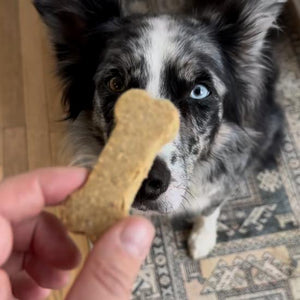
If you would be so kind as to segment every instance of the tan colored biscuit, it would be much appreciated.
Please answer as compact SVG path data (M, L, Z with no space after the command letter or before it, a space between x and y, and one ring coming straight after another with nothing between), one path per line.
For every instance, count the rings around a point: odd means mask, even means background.
M115 113L116 125L107 143L100 156L97 164L91 173L85 186L80 190L76 192L66 201L63 213L63 220L69 230L73 232L84 233L94 242L98 239L101 234L116 222L128 215L130 207L143 181L146 177L158 152L165 144L174 139L179 129L179 118L178 111L170 101L152 100L144 90L131 90L122 95L116 104Z

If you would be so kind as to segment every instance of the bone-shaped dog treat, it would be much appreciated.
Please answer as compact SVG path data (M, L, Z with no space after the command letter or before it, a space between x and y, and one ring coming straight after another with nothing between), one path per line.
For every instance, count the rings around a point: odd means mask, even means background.
M116 124L107 144L104 148L95 167L91 173L87 182L83 188L72 195L66 202L63 212L63 221L71 232L85 233L94 243L103 232L116 222L128 215L130 207L143 181L146 177L158 152L165 144L174 139L179 129L179 117L178 112L171 102L151 99L145 91L139 90L131 90L121 96L115 107L115 118Z

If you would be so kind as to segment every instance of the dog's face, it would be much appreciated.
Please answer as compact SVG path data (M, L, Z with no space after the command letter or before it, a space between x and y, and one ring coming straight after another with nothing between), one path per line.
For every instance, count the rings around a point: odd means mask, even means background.
M175 140L164 147L158 155L148 177L144 182L135 200L135 206L141 209L151 209L166 213L176 210L191 198L186 192L191 184L197 184L194 172L195 166L209 158L216 143L218 132L224 122L232 122L238 124L243 118L247 105L254 105L246 102L245 95L252 91L254 97L260 83L255 84L251 81L261 72L260 61L265 37L279 10L276 6L283 1L268 0L242 1L238 0L220 1L203 1L201 12L197 3L198 13L193 16L147 16L121 17L119 1L65 0L61 2L57 0L35 0L36 5L48 24L51 28L58 58L61 74L66 81L66 98L70 111L70 117L75 119L83 111L89 111L93 132L100 141L105 143L111 132L114 123L113 116L114 106L121 93L132 88L146 89L154 98L170 99L179 110L181 119L180 132Z
M176 140L163 148L156 159L148 178L144 183L135 201L136 207L148 209L157 209L163 212L173 211L179 207L184 198L189 183L192 179L194 165L202 157L206 155L222 118L223 110L222 104L226 89L224 81L222 56L207 27L197 20L190 20L164 16L156 17L129 19L119 25L115 31L110 33L103 55L94 78L96 88L93 109L93 123L108 136L113 126L113 114L114 106L120 94L129 88L137 88L146 89L154 98L170 99L179 110L181 118L181 128Z

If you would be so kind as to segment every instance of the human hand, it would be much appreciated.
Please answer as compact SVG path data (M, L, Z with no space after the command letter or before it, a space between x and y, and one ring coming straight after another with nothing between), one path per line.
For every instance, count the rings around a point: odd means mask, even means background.
M68 279L68 270L72 269L79 263L80 255L77 248L68 236L66 231L59 221L49 213L41 213L45 206L56 205L63 200L73 191L81 186L86 179L87 171L83 169L68 168L68 169L57 168L40 170L14 177L6 180L0 184L0 299L13 299L12 293L18 299L43 299L49 294L50 290L60 288L65 285Z
M145 219L140 217L131 217L121 221L105 233L95 245L85 264L85 266L73 286L66 299L69 300L97 300L101 299L110 300L129 300L130 298L133 285L141 265L149 251L154 235L154 229L151 223Z
M57 289L62 287L66 284L68 277L68 271L78 264L80 257L78 250L67 234L65 229L55 217L47 213L41 213L45 206L56 205L62 201L71 193L82 185L86 179L87 173L84 169L70 168L57 168L41 170L26 174L4 181L0 186L0 299L11 299L15 297L19 299L43 299L49 295L51 289ZM131 287L139 268L149 249L154 233L152 225L142 218L134 217L122 221L107 232L95 246L74 286L67 299L109 299L129 299ZM138 250L133 246L135 239L142 249ZM131 228L128 234L127 227Z

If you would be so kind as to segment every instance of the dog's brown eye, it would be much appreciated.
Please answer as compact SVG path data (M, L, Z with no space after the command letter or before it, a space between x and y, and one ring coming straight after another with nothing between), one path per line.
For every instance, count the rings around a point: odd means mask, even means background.
M122 78L118 77L114 77L109 80L108 85L109 88L112 92L119 93L124 91L126 87L125 83Z

